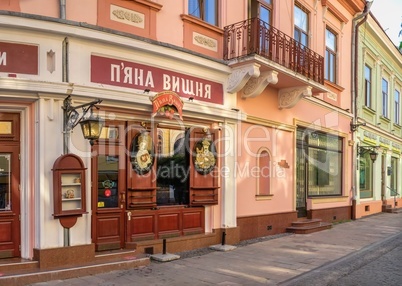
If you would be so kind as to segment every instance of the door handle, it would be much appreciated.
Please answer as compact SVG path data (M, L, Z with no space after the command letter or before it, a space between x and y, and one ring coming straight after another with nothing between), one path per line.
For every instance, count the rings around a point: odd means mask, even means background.
M127 217L128 221L131 221L131 218L132 214L130 210L128 213L127 211Z

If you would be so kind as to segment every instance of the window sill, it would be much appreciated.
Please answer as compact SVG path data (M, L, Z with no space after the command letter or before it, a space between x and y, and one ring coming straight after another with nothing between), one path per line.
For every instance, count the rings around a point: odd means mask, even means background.
M313 197L307 198L311 200L313 204L331 203L346 202L349 200L349 196L325 196L321 197Z
M370 107L366 106L363 106L363 109L368 113L371 115L375 115L376 111Z
M181 14L181 19L184 21L186 21L204 28L210 30L211 30L219 34L223 35L223 29L221 29L218 27L210 24L204 21L199 18L189 15L185 14Z
M386 117L383 115L381 115L380 118L380 120L386 123L390 123L391 119L390 121L390 118Z
M269 195L256 195L255 197L257 201L270 200L272 200L273 196L272 194L267 194Z
M342 87L335 83L328 80L324 80L324 84L327 85L336 90L339 92L341 92L345 90L346 89Z

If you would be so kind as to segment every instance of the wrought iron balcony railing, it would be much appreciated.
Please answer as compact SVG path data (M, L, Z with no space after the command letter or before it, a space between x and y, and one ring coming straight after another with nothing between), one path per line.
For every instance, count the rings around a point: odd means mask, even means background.
M251 55L256 54L268 59L321 84L324 84L324 58L318 54L287 35L258 18L253 18L224 27L224 59L229 60Z

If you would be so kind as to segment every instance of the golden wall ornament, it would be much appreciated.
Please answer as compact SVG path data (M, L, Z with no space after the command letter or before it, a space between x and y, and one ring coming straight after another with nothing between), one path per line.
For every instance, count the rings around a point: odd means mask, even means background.
M153 141L151 137L148 132L143 132L134 137L132 144L131 153L131 161L133 169L139 174L142 175L147 174L152 168L154 161Z
M193 158L194 166L197 172L201 174L209 174L213 170L216 165L217 161L216 154L216 149L214 143L210 140L206 138L202 138L204 139L200 140L195 144L193 152Z

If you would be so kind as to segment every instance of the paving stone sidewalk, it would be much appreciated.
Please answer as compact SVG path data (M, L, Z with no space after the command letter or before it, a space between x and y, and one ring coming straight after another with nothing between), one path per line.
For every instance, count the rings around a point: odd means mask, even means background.
M287 234L257 239L243 242L234 250L226 252L212 251L208 249L201 249L179 254L182 258L169 262L153 262L148 266L130 270L115 271L96 275L76 278L62 281L58 280L33 284L31 286L63 286L84 285L88 286L97 285L101 286L128 285L248 285L277 285L302 274L332 262L402 232L402 213L382 213L357 220L333 225L332 229L305 235Z

